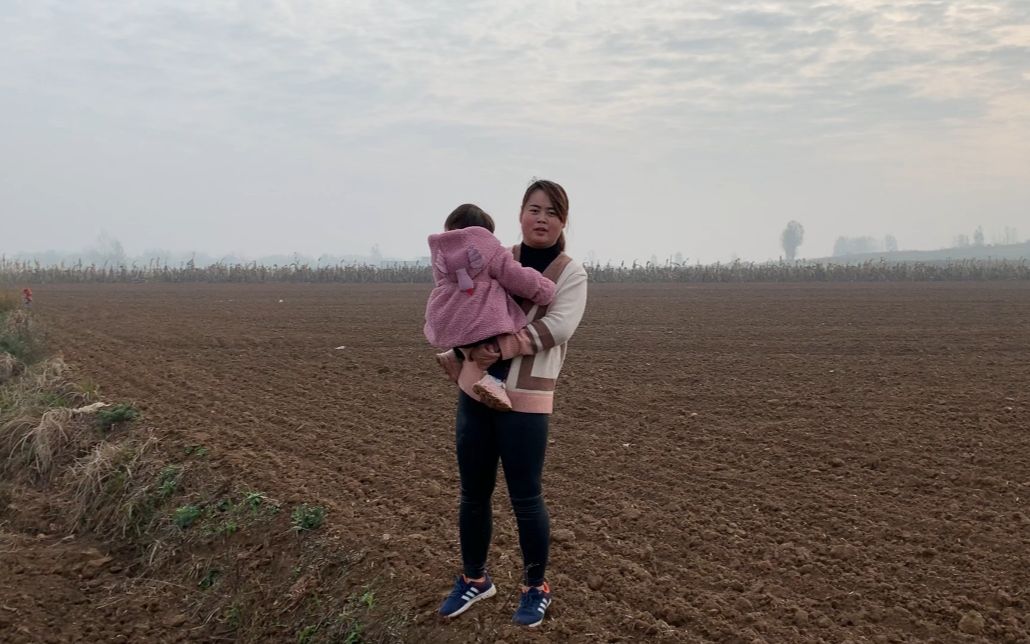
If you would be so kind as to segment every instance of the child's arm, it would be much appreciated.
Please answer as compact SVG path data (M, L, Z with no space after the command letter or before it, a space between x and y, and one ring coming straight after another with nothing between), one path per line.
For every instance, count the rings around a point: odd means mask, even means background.
M526 298L539 305L547 305L552 302L555 292L555 284L536 270L520 265L506 248L496 253L488 268L490 276L497 280L509 293Z
M532 322L514 334L499 335L497 341L500 351L495 359L509 359L519 355L531 355L567 342L578 327L584 313L587 297L588 276L581 267L561 281L562 287L544 316ZM477 347L473 353L482 351L483 347Z

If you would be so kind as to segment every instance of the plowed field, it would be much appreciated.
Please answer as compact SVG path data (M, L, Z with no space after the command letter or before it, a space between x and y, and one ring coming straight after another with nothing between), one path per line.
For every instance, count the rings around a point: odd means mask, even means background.
M753 285L592 285L587 315L573 341L557 394L544 480L554 537L549 575L556 600L535 641L832 642L1030 642L1030 284ZM107 398L136 402L164 441L205 445L215 466L283 501L317 503L328 509L326 530L371 551L364 561L382 574L381 606L414 615L405 628L410 641L519 641L528 634L509 625L520 568L517 539L503 487L495 495L495 543L490 562L500 593L448 625L431 616L459 569L456 523L458 487L453 444L454 389L439 373L420 331L428 285L152 285L39 286L36 311L52 326L54 343L78 372L99 382Z

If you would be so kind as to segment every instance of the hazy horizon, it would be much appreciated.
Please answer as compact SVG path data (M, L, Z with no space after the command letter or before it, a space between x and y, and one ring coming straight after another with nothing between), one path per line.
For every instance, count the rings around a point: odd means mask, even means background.
M424 257L426 239L458 203L475 202L494 215L502 242L518 241L516 217L523 190L534 175L560 181L570 194L569 252L581 260L644 261L681 254L690 261L771 260L781 255L780 234L789 220L801 221L806 233L798 257L829 257L838 236L896 237L900 249L942 249L982 225L988 244L1015 228L1020 242L1030 237L1030 2L1002 1L694 2L447 2L151 2L136 7L98 0L75 2L0 0L0 254L90 249L102 234L118 240L131 257L153 251L258 257L270 255L366 255L377 244L385 257Z

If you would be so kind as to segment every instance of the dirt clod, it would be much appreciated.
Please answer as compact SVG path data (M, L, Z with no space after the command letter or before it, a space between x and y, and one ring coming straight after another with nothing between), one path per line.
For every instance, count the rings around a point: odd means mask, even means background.
M985 628L985 621L982 615L976 610L965 612L960 621L958 627L960 631L967 634L976 635L982 634Z

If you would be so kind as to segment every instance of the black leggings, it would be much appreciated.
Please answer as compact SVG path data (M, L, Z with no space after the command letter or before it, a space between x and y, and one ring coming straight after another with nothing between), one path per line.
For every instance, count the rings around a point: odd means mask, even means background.
M541 479L547 442L549 414L494 411L460 391L456 419L456 445L461 487L459 525L464 574L472 579L484 576L492 529L491 499L495 484L498 461L503 464L509 495L517 522L524 567L524 584L536 587L544 583L549 550L550 532L549 515L542 496Z

